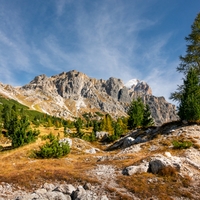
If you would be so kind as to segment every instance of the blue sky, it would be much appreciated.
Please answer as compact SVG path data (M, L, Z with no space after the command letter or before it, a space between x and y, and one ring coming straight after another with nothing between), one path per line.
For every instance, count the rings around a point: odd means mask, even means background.
M176 91L177 86L181 82L182 74L176 73L176 68L180 62L178 57L185 54L186 47L186 43L184 39L191 31L191 26L200 9L200 0L107 0L0 0L0 82L18 87L30 82L36 76L42 74L50 76L75 69L84 73L90 77L107 80L110 77L121 78L125 83L129 80L135 78L146 81L151 87L155 96L164 96L167 100L172 92Z

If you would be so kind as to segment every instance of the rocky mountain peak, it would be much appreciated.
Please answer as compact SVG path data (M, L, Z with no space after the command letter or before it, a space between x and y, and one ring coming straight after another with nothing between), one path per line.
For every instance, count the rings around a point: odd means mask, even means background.
M137 79L132 79L128 81L125 85L128 89L129 89L130 93L134 93L133 92L142 94L143 92L146 95L152 95L152 90L148 84L144 81L141 81Z
M152 95L152 91L149 85L145 82L134 79L125 84L124 84L122 80L118 78L111 77L107 80L91 78L85 74L75 70L64 72L54 76L48 77L44 74L37 76L29 83L19 88L15 88L16 92L12 92L12 98L17 99L20 93L20 100L18 100L34 109L54 115L59 117L70 118L81 115L86 112L97 112L108 113L114 117L125 116L129 105L131 101L139 96L149 105L156 125L160 125L167 122L177 120L176 110L175 106L169 103L162 97L156 97ZM9 89L5 91L9 94ZM4 86L4 94L5 90Z

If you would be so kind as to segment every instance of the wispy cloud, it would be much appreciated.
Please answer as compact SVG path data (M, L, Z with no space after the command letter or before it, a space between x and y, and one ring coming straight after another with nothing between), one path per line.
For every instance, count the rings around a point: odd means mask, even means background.
M174 60L171 60L167 55L167 51L165 47L169 41L172 34L170 33L165 35L162 35L162 38L158 38L148 48L151 48L144 53L143 58L144 62L149 63L146 65L148 65L146 69L149 73L145 73L143 77L144 77L145 81L150 85L153 90L153 94L157 96L165 96L168 101L169 101L170 94L176 90L178 84L180 84L181 80L181 74L176 73L176 67L178 66L179 62L178 58Z
M178 61L170 59L166 51L166 47L171 38L172 33L161 33L155 37L144 34L161 22L161 18L149 18L145 14L154 1L143 4L139 1L111 1L103 0L98 2L90 1L55 0L57 1L49 1L48 7L46 2L39 5L32 10L34 14L35 10L42 15L43 10L51 15L35 20L34 15L28 15L25 10L18 7L10 9L3 4L0 10L0 16L3 20L0 23L0 67L7 75L0 75L0 80L11 83L25 83L25 81L16 76L16 72L25 72L29 77L33 77L41 73L54 74L75 69L88 74L90 77L106 79L112 76L120 78L125 82L133 78L145 80L153 89L154 94L159 96L163 95L167 97L177 84L179 75L175 76L175 69ZM27 32L28 26L34 26L34 32ZM27 19L23 16L30 16Z

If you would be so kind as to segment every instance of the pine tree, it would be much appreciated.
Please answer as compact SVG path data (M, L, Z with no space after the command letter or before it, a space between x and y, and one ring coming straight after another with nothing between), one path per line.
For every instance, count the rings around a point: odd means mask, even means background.
M195 19L193 24L191 27L191 34L189 34L189 36L185 38L186 42L188 43L185 56L180 56L180 60L181 62L177 68L177 71L182 73L186 76L189 71L191 68L195 68L197 70L197 74L200 75L200 12ZM177 91L171 94L170 98L173 100L178 101L180 102L184 87L185 86L182 85L178 86Z
M151 116L151 114L149 106L144 104L141 98L140 97L137 99L132 101L128 111L129 118L128 119L128 125L129 129L132 129L140 127L146 127L150 126L154 124L153 119Z
M148 104L146 104L144 110L143 119L142 123L142 127L146 127L144 128L154 125L154 121L151 115L150 106L149 108Z
M128 125L129 129L131 129L142 126L143 117L144 111L144 105L141 98L136 99L138 100L134 100L132 101L128 111L129 118L128 121Z
M74 125L76 129L76 137L82 138L84 134L81 130L81 129L83 126L83 120L80 118L78 118L74 123Z
M95 133L100 130L99 125L96 119L95 121L94 119L93 124L93 132Z
M8 127L10 122L11 114L11 110L10 106L9 106L6 104L5 104L2 111L3 124L3 128L8 129Z
M188 74L187 73L191 67L197 69L198 74L200 74L200 12L195 19L195 20L192 26L191 27L192 31L190 35L184 39L189 43L187 46L186 55L184 56L180 56L181 63L177 69L178 71L183 72L186 74Z
M184 79L184 83L183 92L180 101L178 116L183 120L194 121L200 120L200 90L198 74L197 69L193 68L189 68L191 69L189 70L185 80Z
M108 114L106 114L103 118L101 122L101 126L100 124L101 128L101 130L107 131L108 132L112 132L113 130L112 123L112 119L110 115Z

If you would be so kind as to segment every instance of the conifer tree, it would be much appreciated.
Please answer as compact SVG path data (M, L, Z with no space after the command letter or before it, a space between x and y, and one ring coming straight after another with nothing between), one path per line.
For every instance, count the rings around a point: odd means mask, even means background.
M6 104L5 104L2 111L3 125L4 128L7 129L8 129L10 121L11 113L11 111L10 106L9 106Z
M82 138L84 134L81 130L81 129L83 126L83 120L80 118L78 118L74 123L74 125L76 129L76 137Z
M191 33L185 39L188 44L187 45L186 53L185 56L180 56L180 61L181 61L178 67L177 66L177 71L183 73L185 77L191 68L195 68L198 75L200 75L200 12L195 19L191 27ZM180 102L184 87L183 85L180 85L175 92L171 94L170 98L173 100Z
M141 98L136 99L138 100L134 100L132 101L128 111L129 118L128 121L128 125L129 129L134 129L132 128L140 127L142 125L144 110L144 105Z
M154 121L151 115L150 106L149 108L148 104L146 104L144 110L143 119L142 123L142 127L146 127L144 128L154 125Z
M199 80L197 72L197 69L193 68L189 68L191 69L189 70L185 80L184 81L183 90L182 95L180 101L178 116L183 120L194 121L200 120L200 91Z
M128 119L128 125L129 129L132 129L140 127L146 127L150 126L154 124L153 119L151 116L151 114L149 106L144 104L141 98L140 97L135 100L132 101L128 111L129 118Z
M112 123L112 119L110 115L108 114L106 114L103 118L101 122L101 130L108 131L108 132L112 132L113 130Z
M93 123L93 131L95 134L98 130L99 131L100 128L99 127L97 120L94 120Z

